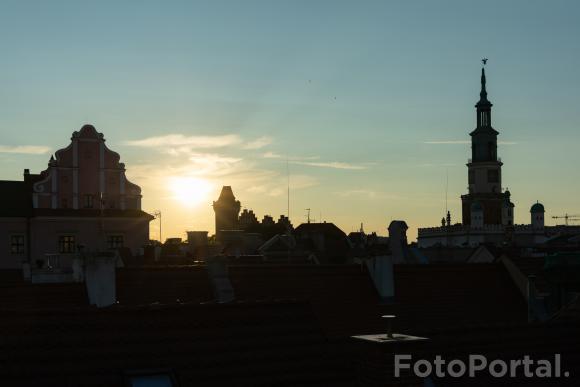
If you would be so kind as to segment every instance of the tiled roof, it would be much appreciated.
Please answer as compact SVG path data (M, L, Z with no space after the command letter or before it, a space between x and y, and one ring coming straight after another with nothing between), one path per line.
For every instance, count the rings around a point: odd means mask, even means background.
M394 265L395 299L393 304L381 304L380 299L365 268L357 265L277 266L229 267L230 278L238 300L275 299L297 298L310 301L323 327L331 337L346 337L352 335L383 332L386 324L379 317L384 314L394 314L398 316L396 326L406 332L416 332L431 328L503 322L522 322L527 320L527 308L525 302L512 282L504 268L498 264L460 264L454 265Z
M329 349L308 304L287 302L273 304L247 303L249 304L152 306L139 308L117 306L101 310L60 310L49 313L33 312L12 313L9 319L0 319L0 381L7 386L95 386L123 387L123 371L132 370L173 369L181 387L194 386L352 386L353 375Z
M357 348L357 376L361 386L399 386L406 382L413 382L412 372L403 370L399 378L394 377L394 354L407 354L412 356L411 364L423 358L432 364L438 355L445 363L440 369L447 374L449 362L458 360L469 365L469 355L481 355L485 357L489 366L495 360L503 360L508 366L507 376L495 378L486 370L476 372L475 377L455 377L436 375L436 365L432 369L431 379L428 383L416 378L415 386L482 387L545 386L580 386L580 326L576 323L540 323L538 324L505 324L464 328L442 329L426 332L421 336L429 340L406 341L390 341L353 339L353 348ZM526 356L535 362L543 359L551 361L555 370L554 355L560 353L562 378L524 377L524 367L520 361ZM515 368L515 375L511 378L508 367L512 361L520 360L519 366ZM535 364L529 370L535 371ZM457 372L459 366L452 369ZM563 376L569 371L568 377ZM496 367L496 372L502 368Z
M535 281L535 286L537 290L541 293L547 293L549 290L549 285L546 279L543 268L544 268L545 258L543 257L531 257L509 256L509 259L513 262L523 275L527 277L532 275L536 276Z
M571 323L563 323L517 324L500 326L480 327L472 329L439 332L430 334L429 350L433 355L436 353L447 359L461 359L466 360L469 354L480 354L485 356L489 362L496 359L501 359L507 362L520 359L527 355L534 360L547 359L553 362L555 354L561 354L562 372L569 371L571 376L558 379L524 378L522 367L517 372L518 377L512 378L493 378L489 375L478 374L479 378L445 378L440 385L449 386L474 387L513 386L580 386L580 326L577 322Z
M205 266L175 266L173 267L138 267L121 269L117 269L117 299L121 305L139 305L155 303L161 303L165 304L178 302L208 302L214 299L207 271Z
M85 285L77 283L33 284L24 281L22 277L22 271L18 270L0 270L0 310L26 310L60 308L77 308L88 307Z

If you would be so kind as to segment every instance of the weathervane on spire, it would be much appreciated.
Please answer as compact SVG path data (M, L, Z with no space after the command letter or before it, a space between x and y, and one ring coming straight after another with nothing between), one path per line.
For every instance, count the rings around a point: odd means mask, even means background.
M484 66L485 66L488 60L488 58L484 58L481 60Z

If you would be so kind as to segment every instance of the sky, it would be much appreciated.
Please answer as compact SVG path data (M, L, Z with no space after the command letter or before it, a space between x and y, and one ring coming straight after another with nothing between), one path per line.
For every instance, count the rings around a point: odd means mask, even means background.
M469 134L475 127L475 104L479 97L481 58L489 58L486 71L493 126L500 132L498 154L504 163L502 184L511 191L516 223L529 223L529 207L538 200L545 205L547 224L555 224L550 216L579 213L580 107L580 2L574 1L158 1L0 1L0 180L21 179L24 167L35 173L45 169L51 154L69 144L72 132L89 122L105 135L107 147L120 153L130 180L143 188L143 210L162 212L163 237L184 237L186 230L215 230L212 204L223 185L231 185L243 208L253 209L260 218L267 214L276 217L287 212L287 184L290 179L290 218L295 226L305 221L308 207L314 220L333 222L347 232L361 228L384 235L391 220L404 219L409 226L408 239L415 240L417 227L438 226L447 206L455 223L461 221L460 195L467 193L467 160L470 156ZM158 238L158 222L151 222L151 238Z

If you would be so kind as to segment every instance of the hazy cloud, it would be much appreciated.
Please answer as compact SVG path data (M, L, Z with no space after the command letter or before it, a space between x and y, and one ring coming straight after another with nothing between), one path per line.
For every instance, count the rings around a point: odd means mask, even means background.
M144 139L127 141L125 143L126 145L142 147L167 147L183 150L193 148L219 148L238 144L242 142L240 136L233 134L213 136L185 136L181 134L168 134L170 135L149 137Z
M362 197L371 199L375 198L379 195L376 191L360 189L361 190L351 190L338 192L334 193L341 197Z
M404 196L388 192L371 190L367 189L351 189L353 190L348 190L336 192L333 193L339 197L352 199L375 200L401 200L408 199L409 196Z
M337 169L352 170L360 170L367 169L367 166L359 165L352 164L343 162L318 162L296 161L291 161L292 164L311 166L317 167Z
M284 156L271 152L267 152L263 154L264 159L265 158L271 158L278 159L283 157Z
M450 167L455 166L458 164L450 163L438 163L440 164L434 163L423 163L425 164L420 164L419 167Z
M273 141L274 140L270 137L264 136L254 140L246 143L243 147L244 149L253 150L262 148L272 143Z
M49 152L51 148L44 146L36 146L28 145L12 146L0 145L0 153L23 154L45 154Z
M441 141L425 141L422 143L427 144L470 144L470 141L466 140L443 140Z
M191 172L196 175L202 175L221 176L236 172L238 166L243 160L242 158L230 157L217 154L206 154L200 153L189 156L190 163L188 167Z
M272 152L267 152L262 155L263 158L276 159L286 159L290 161L299 161L312 160L316 160L320 158L319 156L286 156L282 155Z
M249 192L259 194L264 194L275 197L281 196L287 194L288 181L286 176L280 176L280 175L275 178L265 181L261 184L253 185L245 190ZM290 191L298 190L316 186L319 182L317 178L309 175L290 175Z
M435 141L426 141L422 142L425 144L440 145L444 145L465 144L469 144L472 142L468 140L437 140ZM513 145L517 144L517 142L509 141L498 141L498 145Z

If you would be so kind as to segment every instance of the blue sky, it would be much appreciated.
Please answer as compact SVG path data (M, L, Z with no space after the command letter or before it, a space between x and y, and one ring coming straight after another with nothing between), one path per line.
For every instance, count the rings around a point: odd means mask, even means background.
M503 185L511 190L518 224L529 222L529 206L538 199L546 205L547 216L580 212L578 171L580 56L579 3L572 1L440 1L436 2L338 1L147 1L53 2L1 1L0 14L0 179L19 179L25 167L37 172L45 167L51 153L68 144L71 132L90 122L104 133L109 147L121 153L129 177L144 188L144 210L163 210L167 236L181 236L185 230L214 229L211 205L222 185L231 185L244 206L254 209L257 215L286 213L286 158L291 174L291 218L296 225L304 220L305 208L311 208L313 217L335 222L347 232L364 222L366 230L385 234L390 219L405 219L409 224L412 239L418 226L437 225L445 209L445 175L449 174L448 204L456 221L460 218L460 195L466 192L467 169L464 164L469 156L468 134L474 127L481 57L488 57L488 90L493 106L493 126L501 132L499 154L504 162Z

